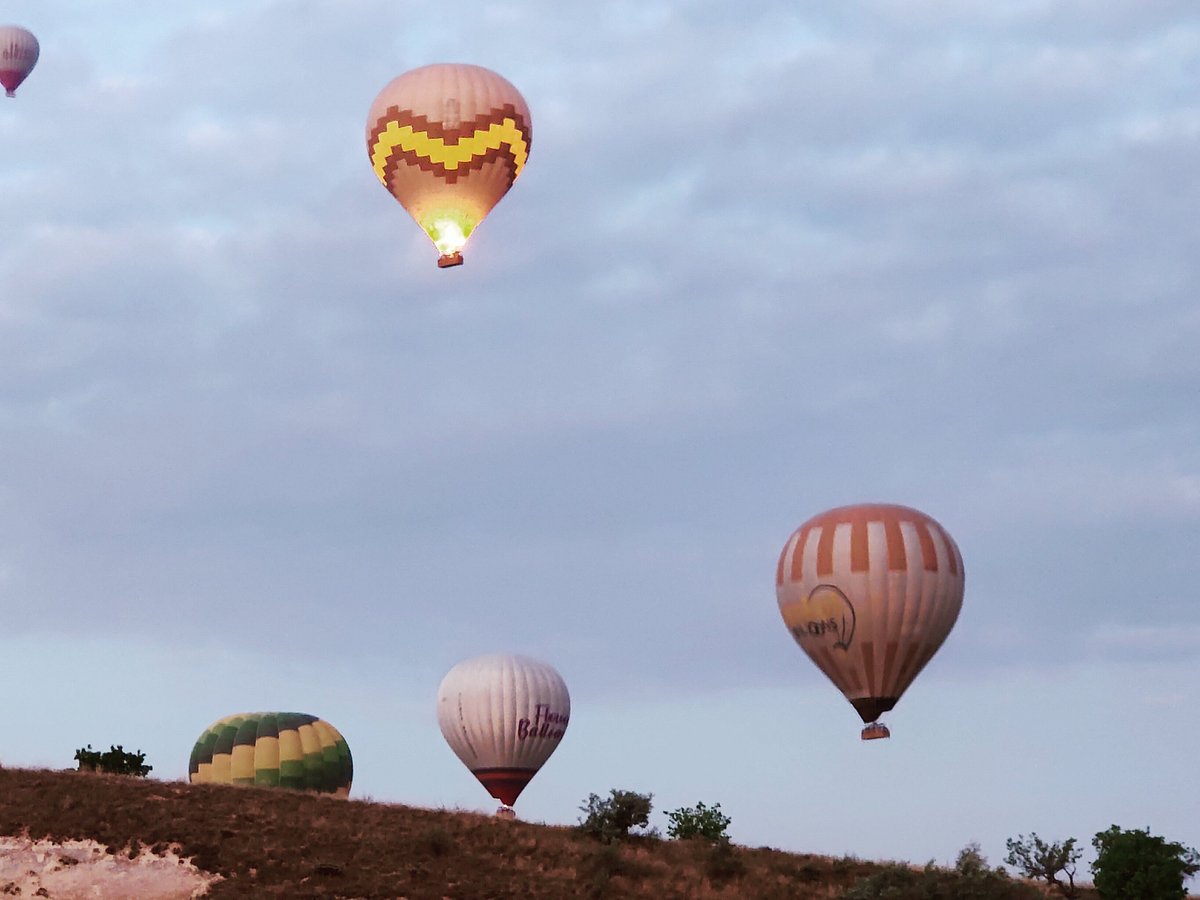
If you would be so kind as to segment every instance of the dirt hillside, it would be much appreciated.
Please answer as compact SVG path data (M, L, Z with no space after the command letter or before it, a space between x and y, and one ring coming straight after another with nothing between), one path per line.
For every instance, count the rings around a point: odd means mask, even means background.
M0 835L95 840L126 859L174 849L204 872L222 876L208 890L213 898L395 898L468 900L490 898L642 897L663 900L670 898L836 898L872 877L907 876L893 865L735 846L715 849L707 844L643 838L606 846L570 827L538 825L461 812L423 809L265 789L202 785L67 771L0 769ZM1002 893L970 893L972 897L1041 897L1042 892L1014 883ZM935 893L888 893L895 897L966 897L948 882ZM0 884L0 893L13 894L19 883Z

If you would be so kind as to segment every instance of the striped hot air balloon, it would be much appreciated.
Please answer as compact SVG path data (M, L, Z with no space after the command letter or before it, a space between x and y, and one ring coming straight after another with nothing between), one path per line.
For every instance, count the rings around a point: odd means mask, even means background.
M548 664L521 656L499 654L476 657L459 663L450 670L439 686L437 700L437 719L442 732L450 747L493 797L501 801L500 814L508 814L522 791L558 746L569 722L570 702L567 687L558 672Z
M0 26L0 83L5 89L8 97L15 97L15 90L25 79L37 63L40 52L39 44L35 36L25 28L13 25Z
M353 773L352 757L347 743L337 729L325 721L309 714L286 712L257 712L231 715L218 720L208 727L194 744L189 763L189 780L193 783L214 783L278 787L334 794L343 797L349 794Z
M531 119L525 100L513 85L489 69L467 64L434 64L412 70L392 80L375 98L367 118L366 134L368 154L377 177L429 236L441 254L437 265L444 267L462 264L461 250L476 227L505 194L522 171L528 157L532 136Z
M863 504L832 509L808 520L789 537L777 566L777 599L784 622L800 647L850 701L866 725L862 738L888 737L888 729L876 720L892 708L950 633L961 609L964 587L964 565L956 543L939 523L920 511L899 505Z

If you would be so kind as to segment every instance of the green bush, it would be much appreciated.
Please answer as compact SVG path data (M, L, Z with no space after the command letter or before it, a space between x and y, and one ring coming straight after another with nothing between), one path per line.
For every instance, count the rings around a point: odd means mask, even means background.
M152 770L152 766L145 764L145 754L140 750L135 753L124 751L122 745L110 746L110 750L102 753L92 749L90 743L84 748L77 749L73 758L78 762L78 771L96 771L110 774L129 775L143 778Z
M719 802L710 807L699 801L694 808L681 808L665 814L670 821L667 831L669 838L681 840L700 839L713 843L730 840L726 830L731 821L729 817L723 814Z
M1148 829L1126 831L1113 824L1108 830L1096 833L1092 842L1098 856L1091 866L1097 891L1104 900L1182 900L1188 895L1183 881L1200 870L1200 856L1196 850L1149 833Z
M960 875L967 878L984 878L989 872L988 862L977 842L972 842L965 846L957 855L954 869Z
M652 795L613 789L609 798L602 798L595 794L590 794L586 803L579 808L586 815L581 818L579 827L582 832L607 843L629 837L633 828L646 828L649 821Z

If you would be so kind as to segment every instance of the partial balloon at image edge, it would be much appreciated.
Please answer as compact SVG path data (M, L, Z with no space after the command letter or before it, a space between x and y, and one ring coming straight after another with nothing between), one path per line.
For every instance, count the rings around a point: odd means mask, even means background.
M38 40L28 29L14 25L0 26L0 86L4 87L8 98L15 98L17 88L24 82L35 66L40 56L40 46Z
M338 729L325 720L311 714L290 712L252 712L225 716L209 725L195 742L189 761L189 782L209 783L293 789L348 797L353 779L353 761L348 744Z

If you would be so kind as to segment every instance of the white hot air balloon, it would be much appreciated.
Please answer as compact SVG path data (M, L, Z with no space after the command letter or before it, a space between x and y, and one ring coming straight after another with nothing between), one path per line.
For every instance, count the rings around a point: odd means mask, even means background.
M437 711L439 727L452 750L494 798L501 801L500 815L512 815L511 807L528 783L557 748L565 732L570 717L570 698L564 681L552 666L523 656L495 654L468 659L451 668L438 688Z

